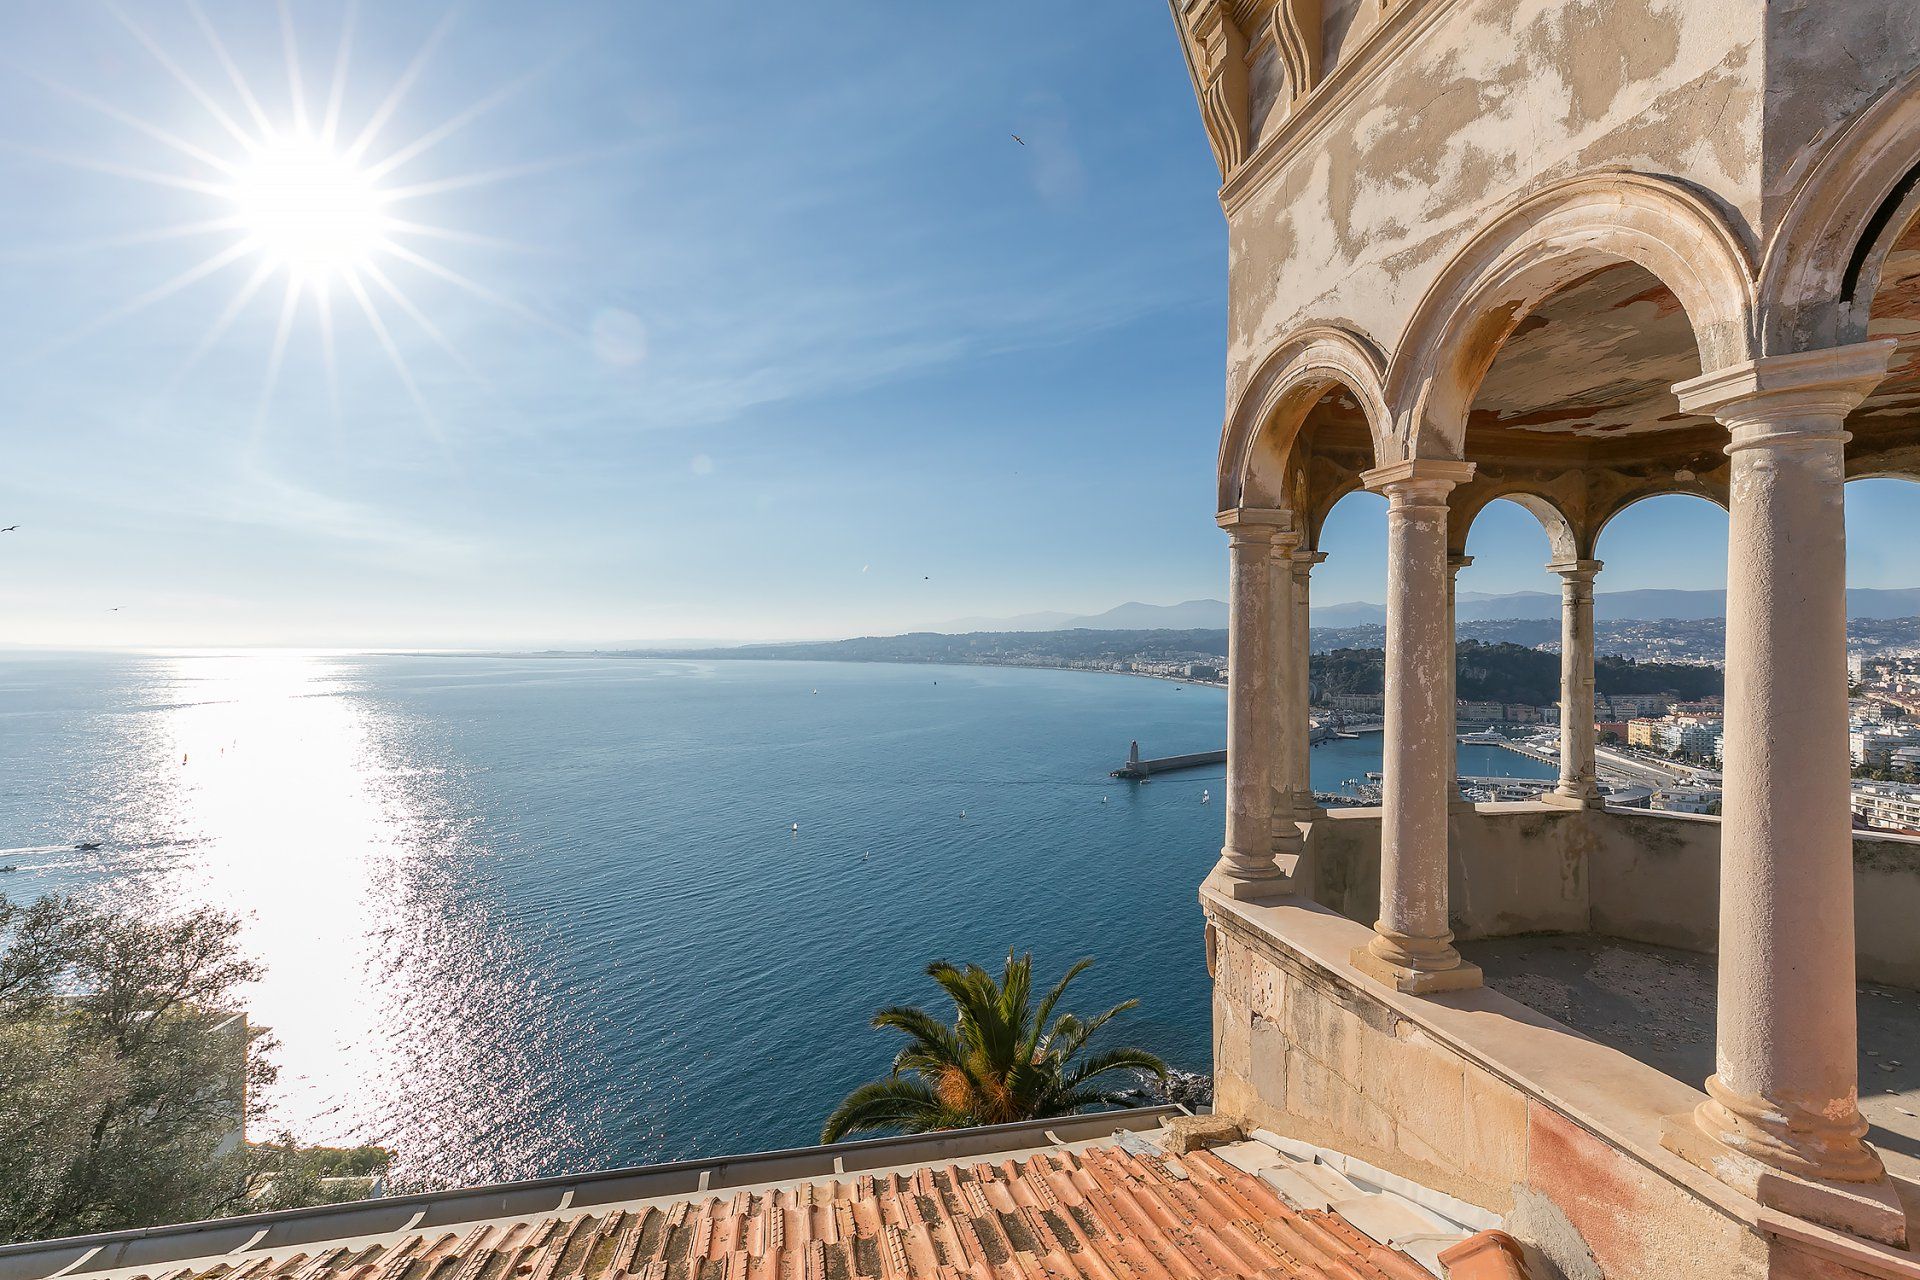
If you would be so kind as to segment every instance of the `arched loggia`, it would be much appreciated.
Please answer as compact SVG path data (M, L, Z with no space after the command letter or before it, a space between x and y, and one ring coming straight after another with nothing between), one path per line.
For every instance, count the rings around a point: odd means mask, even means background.
M1700 369L1718 369L1750 357L1754 288L1744 245L1718 212L1699 195L1667 181L1624 173L1587 175L1524 197L1496 218L1453 257L1427 291L1404 331L1389 368L1384 390L1395 415L1394 435L1383 458L1466 458L1468 415L1490 368L1512 335L1547 299L1608 269L1625 265L1639 268L1672 294L1687 321Z

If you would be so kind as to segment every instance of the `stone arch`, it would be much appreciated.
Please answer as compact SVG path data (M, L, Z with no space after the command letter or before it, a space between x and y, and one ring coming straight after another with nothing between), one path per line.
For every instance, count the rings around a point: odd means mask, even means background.
M1674 293L1686 313L1705 369L1716 369L1751 358L1754 285L1749 256L1739 236L1709 201L1673 181L1626 172L1603 172L1574 178L1524 197L1497 216L1456 253L1426 292L1401 337L1385 383L1387 396L1396 418L1389 460L1416 457L1461 458L1468 411L1484 375L1513 329L1549 296L1586 273L1623 262L1642 267Z
M1503 499L1513 503L1534 516L1547 536L1553 562L1570 562L1581 558L1581 540L1572 520L1553 497L1524 487L1487 487L1483 489L1470 485L1460 491L1460 496L1449 504L1449 550L1458 553L1467 547L1472 525L1486 508Z
M1312 405L1337 385L1354 394L1367 418L1376 453L1391 423L1383 393L1383 361L1371 341L1345 328L1315 325L1294 331L1261 363L1232 408L1223 431L1218 467L1218 499L1220 511L1244 506L1292 509L1286 468L1295 438Z
M1791 192L1783 218L1767 243L1759 280L1762 352L1769 355L1859 342L1866 337L1871 305L1888 252L1901 233L1920 213L1920 70L1905 77L1842 126L1827 145L1812 152Z
M1897 454L1887 454L1864 458L1846 457L1844 479L1848 483L1858 480L1895 479L1920 484L1920 450L1904 450Z
M1628 491L1620 495L1602 511L1592 523L1579 549L1583 559L1597 558L1597 548L1605 529L1626 510L1652 499L1667 496L1690 496L1704 499L1725 510L1729 509L1730 499L1725 491L1704 480L1673 482Z

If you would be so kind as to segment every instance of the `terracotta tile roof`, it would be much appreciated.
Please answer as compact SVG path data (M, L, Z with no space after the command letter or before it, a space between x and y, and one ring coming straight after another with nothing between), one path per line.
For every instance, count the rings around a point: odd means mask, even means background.
M1134 1143L1067 1148L994 1162L962 1163L646 1204L604 1213L497 1220L450 1230L394 1236L359 1245L338 1243L145 1273L146 1280L1021 1280L1432 1280L1431 1274L1405 1254L1372 1240L1334 1210L1293 1208L1264 1180L1205 1150L1175 1157Z

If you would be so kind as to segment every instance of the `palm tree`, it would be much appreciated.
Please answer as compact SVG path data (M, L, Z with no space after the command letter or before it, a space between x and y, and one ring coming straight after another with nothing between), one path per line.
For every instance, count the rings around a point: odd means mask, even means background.
M1032 1003L1031 956L1010 954L999 981L979 966L935 961L926 971L950 996L957 1012L952 1027L917 1006L890 1006L876 1013L872 1025L900 1031L910 1038L895 1058L890 1076L854 1089L826 1120L821 1140L832 1143L855 1133L890 1130L912 1133L1064 1115L1089 1106L1120 1101L1119 1081L1099 1082L1117 1072L1146 1072L1164 1081L1168 1068L1158 1057L1137 1048L1120 1048L1081 1058L1089 1039L1108 1021L1138 1005L1129 999L1090 1019L1054 1012L1069 984L1092 964L1091 958L1079 960L1036 1006Z

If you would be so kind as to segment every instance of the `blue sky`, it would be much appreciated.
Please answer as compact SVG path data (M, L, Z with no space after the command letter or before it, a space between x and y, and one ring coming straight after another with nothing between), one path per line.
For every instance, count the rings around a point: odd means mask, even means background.
M1225 246L1214 171L1165 9L1154 3L1103 6L1097 24L1052 3L912 4L364 3L344 45L341 4L255 0L186 1L14 0L0 87L0 337L1 523L24 526L0 543L0 643L587 644L685 637L785 637L895 630L965 617L1222 595L1225 545L1210 516L1220 406ZM342 142L378 119L360 163L402 160L378 180L422 232L396 237L413 256L376 258L392 293L364 281L378 327L338 276L328 280L333 367L313 283L287 309L285 271L274 271L209 342L261 259L245 252L172 293L164 288L238 239L232 227L149 239L155 230L233 217L219 164L244 155L233 132L258 132L247 94L281 133L334 116ZM1614 587L1719 585L1725 517L1684 503L1645 512L1609 535ZM1317 599L1379 598L1384 544L1378 513L1363 498L1336 512ZM1486 516L1470 590L1545 589L1544 541L1515 507ZM1877 494L1854 505L1870 548L1915 509ZM1855 537L1856 582L1903 586L1898 563L1874 566ZM349 51L336 113L329 108L341 48Z

